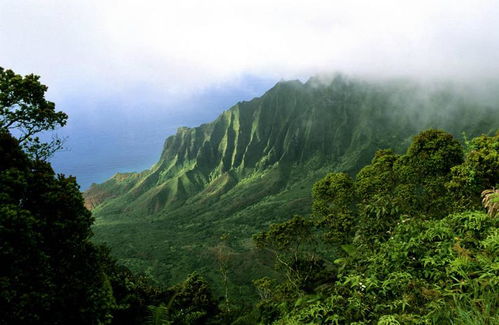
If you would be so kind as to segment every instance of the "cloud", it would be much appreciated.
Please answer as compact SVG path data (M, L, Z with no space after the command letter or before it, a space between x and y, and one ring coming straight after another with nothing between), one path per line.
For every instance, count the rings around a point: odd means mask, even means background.
M61 131L63 136L68 135L70 151L59 153L54 162L57 170L78 176L84 187L95 181L102 181L118 170L138 170L150 165L158 157L163 139L181 125L194 126L212 119L237 101L259 95L279 79L307 79L312 75L336 72L365 77L471 78L482 80L499 76L499 2L492 0L437 1L367 0L243 0L0 0L0 65L22 74L36 73L49 88L48 97L70 116L69 124ZM497 93L498 83L489 83L478 93Z
M130 96L137 89L147 88L161 100L188 96L205 88L235 82L248 75L277 79L304 78L318 73L340 71L349 74L456 77L491 77L499 73L499 22L499 3L495 1L348 1L238 0L212 1L191 0L175 1L130 0L111 1L85 0L5 0L0 3L0 64L22 73L38 73L50 85L53 96L59 98L72 93L87 93L111 96Z

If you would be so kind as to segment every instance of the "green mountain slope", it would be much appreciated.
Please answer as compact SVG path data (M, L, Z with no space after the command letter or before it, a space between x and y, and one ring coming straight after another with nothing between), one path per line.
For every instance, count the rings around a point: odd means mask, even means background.
M193 128L179 128L177 134L167 139L160 160L151 169L138 173L119 174L102 184L94 185L85 193L86 205L92 209L97 220L94 230L97 240L107 242L117 257L133 270L147 272L163 283L175 284L196 269L214 281L221 283L218 269L221 251L229 256L229 280L233 288L241 287L239 294L247 294L245 285L250 282L249 273L254 280L271 271L266 256L257 256L252 249L251 235L272 223L281 221L295 214L308 214L311 201L310 190L314 182L330 171L343 171L353 174L369 162L377 149L389 147L401 151L409 144L411 136L426 128L442 128L458 136L465 132L469 136L493 132L499 127L497 108L475 99L468 93L448 85L433 86L431 90L409 81L365 82L338 76L328 81L312 78L306 84L299 81L280 82L262 96L247 102L240 102L220 115L215 121ZM219 238L228 233L228 240Z

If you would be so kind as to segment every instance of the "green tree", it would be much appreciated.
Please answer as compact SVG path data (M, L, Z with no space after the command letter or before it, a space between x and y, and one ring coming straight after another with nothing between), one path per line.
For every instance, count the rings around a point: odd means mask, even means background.
M312 191L313 200L312 207L313 214L317 219L318 224L323 231L325 239L331 242L338 243L347 243L354 232L357 221L356 210L356 195L354 189L354 181L348 174L342 173L330 173L314 184Z
M17 140L4 131L0 131L0 259L2 267L0 271L0 323L11 324L95 324L108 322L111 317L110 311L114 308L114 300L111 286L102 266L99 250L90 242L92 218L90 213L84 206L81 194L74 178L55 174L48 163L38 160L31 160L20 148Z
M353 189L353 180L348 174L342 173L330 173L315 183L312 190L313 200L312 209L314 214L318 216L326 216L331 214L351 212L355 207L355 193Z
M296 294L300 294L304 291L310 291L317 283L322 274L321 273L324 269L324 261L318 253L317 239L314 235L314 223L309 219L299 216L295 216L289 220L278 224L272 224L268 230L254 235L253 239L259 249L263 249L273 253L276 259L278 268L284 271L287 283Z
M55 174L50 165L44 159L61 146L59 139L51 143L42 143L36 135L41 132L54 129L66 123L67 115L61 112L56 112L54 104L44 99L47 87L41 84L38 76L30 75L23 77L0 67L0 266L0 324L103 324L112 322L118 324L139 324L144 322L148 314L148 306L165 300L168 295L166 291L153 286L143 277L132 274L128 269L117 264L106 247L94 245L90 240L92 233L90 228L94 220L89 211L84 207L83 199L75 178Z
M447 175L452 167L457 165L463 162L463 149L459 142L450 134L441 130L429 129L418 134L413 140L407 151L406 155L409 164L413 170L415 177L424 178L436 176Z
M206 280L197 273L193 273L183 282L169 289L172 295L167 305L168 313L168 320L175 324L195 325L196 324L207 324L209 320L215 318L219 312L217 302L213 296L210 288Z
M358 198L358 209L359 213L356 241L363 243L372 243L380 239L384 239L388 237L395 220L398 219L401 206L393 192L398 183L398 179L394 170L394 165L400 157L391 150L380 150L376 152L371 164L366 166L357 173L355 183L355 191ZM406 196L402 205L411 204L410 200Z
M11 70L0 67L0 129L7 130L16 135L20 145L35 158L40 159L46 158L62 147L62 140L58 138L54 138L50 143L43 143L37 135L44 131L53 130L58 127L65 125L68 117L64 112L55 110L55 103L45 100L45 94L48 88L39 81L40 77L32 74L24 76L19 75Z
M342 266L327 290L316 288L314 294L296 299L293 304L285 300L289 309L280 314L282 318L277 324L307 323L312 324L336 323L421 324L495 324L498 320L498 303L497 286L499 279L496 267L498 245L497 190L483 190L483 203L489 215L479 211L453 212L456 200L466 192L475 200L480 200L479 184L486 185L495 184L499 179L495 166L498 149L492 137L483 136L472 140L476 149L467 151L463 164L460 155L460 150L450 135L440 131L430 130L415 137L413 144L404 156L398 156L387 150L379 151L371 163L359 172L354 183L358 200L359 222L354 243L368 242L370 245L341 245L350 256L335 260ZM450 195L449 190L458 195Z
M112 311L112 324L144 324L149 317L152 311L149 306L158 306L170 297L170 292L166 289L160 288L147 276L140 274L135 274L126 267L118 263L111 255L110 249L106 246L99 246L100 256L100 263L108 279L112 289L115 305ZM162 309L160 308L153 310L161 314Z
M485 189L499 186L499 132L494 136L489 136L483 135L470 140L467 154L463 163L452 168L451 172L452 178L446 185L453 197L458 209L462 210L467 209L476 209L480 207L480 192Z
M446 183L450 181L451 177L451 168L461 164L464 156L462 147L458 141L450 134L444 131L440 130L429 129L418 134L413 140L405 155L401 156L395 163L394 168L397 174L398 182L397 188L393 191L400 203L409 202L401 212L410 215L421 214L429 217L444 216L452 211L452 205L447 204L451 199L450 194L446 189Z
M352 199L357 213L356 233L352 242L339 246L347 253L334 261L341 266L327 284L322 284L307 294L295 298L277 296L274 283L266 279L256 283L267 305L278 306L279 313L275 316L275 308L269 311L275 324L372 324L494 324L498 322L498 303L497 287L499 279L497 270L499 239L497 230L498 220L497 215L498 207L497 190L491 189L482 192L483 205L489 214L477 210L482 185L490 188L499 182L498 154L499 149L497 137L482 136L472 140L464 158L461 146L450 134L437 130L427 130L416 136L407 152L400 156L389 150L378 151L372 162L358 173L354 182L355 197L346 197L350 190L348 178L339 174L331 174L314 186L316 200L314 213L319 216L331 212L337 216L351 204L337 204ZM456 213L456 207L464 208L463 202L474 203L467 206L475 210ZM298 241L299 236L285 235L286 242ZM325 245L333 252L337 251L337 245ZM312 232L311 237L318 236L318 232ZM279 226L269 228L279 230Z

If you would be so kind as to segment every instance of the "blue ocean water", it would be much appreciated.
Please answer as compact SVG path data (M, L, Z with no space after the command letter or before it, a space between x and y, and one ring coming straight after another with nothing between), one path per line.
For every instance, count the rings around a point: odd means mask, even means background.
M75 97L63 99L56 103L57 109L67 112L69 116L68 125L56 131L58 136L66 138L65 149L56 153L50 160L56 173L75 176L82 191L88 189L92 183L101 183L118 172L142 171L151 167L159 158L166 138L175 133L177 128L181 126L193 127L212 121L222 112L238 102L259 96L275 84L275 80L248 78L234 85L226 85L212 88L179 101L163 104L152 98L148 98L128 96L94 101Z

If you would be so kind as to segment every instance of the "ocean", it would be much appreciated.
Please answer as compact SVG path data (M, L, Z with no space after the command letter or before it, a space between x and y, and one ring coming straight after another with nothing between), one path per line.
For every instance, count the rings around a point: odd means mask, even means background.
M177 128L182 126L193 127L212 121L223 111L243 100L248 100L261 95L276 83L275 80L247 78L242 82L232 85L218 86L180 100L161 102L152 98L135 98L129 95L124 98L104 98L94 99L73 97L60 99L56 104L57 109L68 113L69 119L66 126L56 131L57 135L66 139L64 149L56 153L50 160L56 173L75 176L82 191L88 189L92 183L101 183L119 172L138 172L149 168L158 161L165 141L168 136L175 134Z

